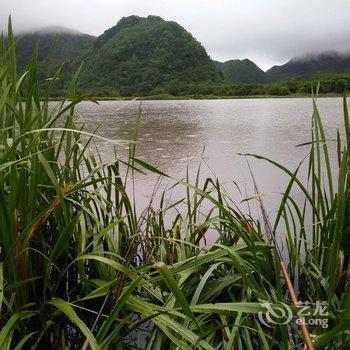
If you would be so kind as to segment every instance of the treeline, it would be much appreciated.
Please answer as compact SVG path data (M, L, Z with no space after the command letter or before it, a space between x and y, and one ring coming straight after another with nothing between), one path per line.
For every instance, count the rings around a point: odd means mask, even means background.
M238 97L251 96L274 96L305 95L310 94L313 88L315 92L319 83L319 94L341 94L350 89L350 75L339 75L329 76L324 76L293 79L278 83L262 84L252 83L246 84L242 83L238 84L231 84L226 82L220 83L196 83L188 84L178 81L172 81L166 84L147 90L134 91L130 93L130 91L121 91L114 87L108 85L104 86L86 87L82 86L78 89L80 94L96 97L136 97L157 96L165 98L180 97L198 98L205 97L227 97L234 96ZM51 93L52 97L58 97L63 96L65 87L61 84L58 88Z
M104 86L85 89L81 89L81 93L85 93L97 97L119 97L142 96L151 96L155 95L172 97L187 96L194 98L198 98L211 95L224 97L233 96L284 96L300 94L301 95L310 94L313 87L314 91L320 82L319 93L324 94L340 94L350 89L350 75L331 75L323 76L307 78L301 78L289 80L280 83L264 84L248 83L250 84L231 84L226 82L222 83L206 83L188 84L178 81L174 81L155 88L146 92L139 91L131 95L126 95L122 93L115 88L110 86ZM59 91L55 92L59 95Z

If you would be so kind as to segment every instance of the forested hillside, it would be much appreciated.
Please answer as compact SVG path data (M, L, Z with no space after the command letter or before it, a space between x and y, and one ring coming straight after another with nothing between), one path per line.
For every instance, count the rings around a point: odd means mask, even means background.
M228 78L230 82L234 84L239 83L265 83L267 80L265 72L259 68L256 64L248 59L239 60L235 59L224 62L214 61L220 71Z
M176 93L185 86L207 83L217 83L223 80L223 76L219 72L201 44L189 33L177 23L166 21L159 17L151 16L146 18L131 16L120 20L117 25L108 30L97 39L93 50L86 63L87 68L82 75L82 87L95 90L102 89L107 91L111 89L124 96L166 93Z
M311 86L321 81L320 93L340 93L349 88L350 56L333 52L301 58L295 58L283 65L273 67L265 72L250 60L230 60L223 63L211 60L205 49L193 36L177 23L154 16L143 17L130 16L121 19L118 23L97 37L60 27L49 27L37 32L24 34L17 36L17 46L18 72L23 73L37 43L39 45L38 56L39 63L38 72L39 78L43 80L51 77L54 69L64 63L59 82L52 94L58 96L62 94L70 78L83 62L83 67L80 75L78 88L80 92L98 97L103 96L143 96L156 95L161 97L182 96L197 98L208 96L237 96L307 94L311 92Z
M266 73L267 81L276 82L296 77L304 77L319 76L323 74L339 74L350 73L350 55L341 54L336 52L332 52L328 53L324 53L319 55L313 55L306 57L292 59L282 66L275 66L269 69Z
M68 79L86 57L93 47L96 37L71 30L70 29L59 27L48 27L38 32L22 34L16 38L16 48L18 68L19 73L24 71L32 56L34 48L38 45L38 62L39 66L38 73L40 79L45 79L51 77L53 70L64 62L60 81L58 86L62 87L66 84Z

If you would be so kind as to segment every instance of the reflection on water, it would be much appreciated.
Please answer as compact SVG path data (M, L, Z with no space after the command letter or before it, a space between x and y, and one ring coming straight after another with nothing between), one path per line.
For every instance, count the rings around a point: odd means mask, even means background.
M294 146L310 140L310 132L312 109L312 100L308 98L293 99L289 98L274 99L199 100L177 101L145 101L142 105L142 114L137 153L137 157L152 164L176 178L184 178L187 165L193 177L200 162L202 161L202 178L215 175L224 183L235 181L248 196L252 194L252 181L246 167L246 159L237 153L256 153L271 158L293 169L307 153L307 148ZM82 103L77 109L79 121L86 124L88 130L92 131L99 127L98 134L110 139L131 139L134 133L136 116L139 105L137 101L128 103L124 101L104 101L97 105L87 102ZM262 161L249 159L261 193L270 193L265 198L266 205L272 213L275 211L279 196L272 194L284 190L287 179L281 172ZM342 104L340 98L321 98L318 103L327 135L334 139L336 129L342 127ZM137 196L141 204L146 204L148 195L152 192L154 184L154 176L138 176L136 186ZM99 148L103 157L107 161L114 157L113 145L100 141ZM121 148L116 151L122 155L126 155L126 151Z

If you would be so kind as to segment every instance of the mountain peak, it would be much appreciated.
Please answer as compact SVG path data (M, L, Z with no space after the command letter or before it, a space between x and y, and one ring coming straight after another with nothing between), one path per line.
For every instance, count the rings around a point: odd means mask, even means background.
M138 24L143 21L152 22L156 22L160 23L162 22L166 22L164 19L159 16L154 15L150 15L146 17L142 17L135 15L129 15L131 16L124 17L119 20L116 25L104 31L104 33L99 36L95 44L95 48L99 48L110 39L125 29L130 28Z
M94 68L88 73L96 75L95 83L101 86L110 86L119 90L122 95L129 95L136 94L140 95L161 93L164 85L174 85L174 90L178 89L182 84L209 83L222 81L222 76L211 60L204 47L188 32L182 26L175 22L165 20L158 16L151 15L147 17L131 16L122 18L116 25L107 30L97 38L94 47L94 53L87 63ZM82 77L88 81L89 76Z
M142 17L134 15L129 16L121 18L117 23L116 25L104 31L104 33L100 35L95 43L95 48L100 48L103 44L116 35L123 29L131 27L139 23L142 18Z
M266 82L265 72L259 68L256 64L249 59L245 58L246 59L234 59L224 62L216 62L217 67L221 70L223 74L227 76L231 83L261 83Z

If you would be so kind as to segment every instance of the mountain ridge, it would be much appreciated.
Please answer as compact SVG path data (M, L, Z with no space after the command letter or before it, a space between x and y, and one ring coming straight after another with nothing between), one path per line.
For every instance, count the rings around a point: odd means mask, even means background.
M212 60L201 43L179 24L173 21L167 21L158 16L151 15L147 17L133 15L121 19L113 26L97 37L69 28L58 26L45 27L35 31L18 35L17 53L19 70L23 71L37 42L40 41L39 52L39 75L44 79L44 72L49 61L52 67L66 61L59 87L63 88L72 74L79 66L81 62L85 61L80 81L80 89L98 95L120 95L125 96L170 93L176 95L184 93L207 94L212 90L211 86L221 84L269 84L297 78L320 76L326 74L350 74L350 54L343 54L333 51L293 58L281 66L274 66L265 72L249 59L234 59L222 62ZM53 54L50 58L52 46L56 47ZM57 37L57 43L52 44Z
M223 73L232 83L265 83L266 79L265 72L261 69L252 61L246 58L241 60L239 59L232 59L224 62L214 61L216 65Z
M266 73L268 80L275 82L281 81L292 78L303 76L314 76L324 74L337 74L350 73L350 53L348 54L340 53L336 51L327 51L327 52L315 54L311 54L307 56L293 58L283 65L271 67Z

